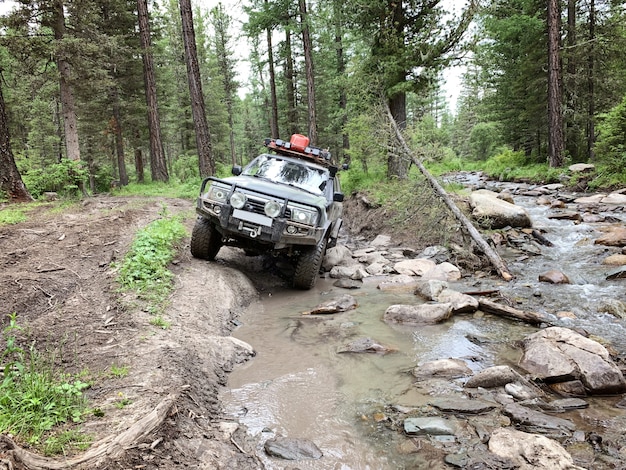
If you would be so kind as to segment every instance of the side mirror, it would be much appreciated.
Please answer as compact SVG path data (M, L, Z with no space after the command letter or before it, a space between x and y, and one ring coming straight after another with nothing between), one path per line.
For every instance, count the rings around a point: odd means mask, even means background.
M241 174L242 172L242 167L238 165L236 165L232 167L231 172L233 175L237 176Z
M333 197L333 201L338 202L343 202L344 198L344 194L341 192L334 192Z
M342 163L342 170L344 170L344 171L349 169L349 165L348 163L344 163L343 165Z

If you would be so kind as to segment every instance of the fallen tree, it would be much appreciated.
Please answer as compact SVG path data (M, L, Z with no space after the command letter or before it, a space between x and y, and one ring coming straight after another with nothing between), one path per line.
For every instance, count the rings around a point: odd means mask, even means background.
M419 170L426 179L435 192L446 205L467 232L475 242L481 252L482 251L499 274L504 280L509 281L513 279L513 277L505 263L498 254L486 241L468 218L462 212L435 178L430 174L421 161L409 147L406 142L387 105L386 110L397 140L401 146L403 152Z

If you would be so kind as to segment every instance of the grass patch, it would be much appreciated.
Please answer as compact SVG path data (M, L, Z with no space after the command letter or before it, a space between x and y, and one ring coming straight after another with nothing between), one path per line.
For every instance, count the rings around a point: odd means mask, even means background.
M144 228L138 231L129 251L120 264L117 280L123 290L128 290L136 292L139 298L147 302L149 311L158 314L164 307L168 297L173 288L172 283L173 274L169 271L168 266L175 256L178 243L187 235L187 231L179 217L164 217L153 222Z
M5 225L12 225L20 223L26 221L27 219L25 212L25 209L21 208L17 209L5 209L0 210L0 226Z
M83 392L89 384L58 371L51 360L47 360L32 346L27 352L17 345L16 334L22 328L17 324L16 315L12 314L8 326L2 331L6 345L2 353L3 379L0 385L0 432L13 434L17 439L50 453L64 452L90 440L78 431L55 432L55 428L65 423L79 423L89 411Z
M159 182L139 183L130 183L127 185L113 190L113 195L126 196L145 196L164 197L190 199L195 200L199 192L201 180L191 182L179 183L171 181L168 183Z

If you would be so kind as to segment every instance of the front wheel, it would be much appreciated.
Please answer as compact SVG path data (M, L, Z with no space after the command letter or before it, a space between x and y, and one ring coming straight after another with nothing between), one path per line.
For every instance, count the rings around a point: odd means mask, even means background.
M190 245L192 257L213 261L222 245L221 236L211 221L201 217L196 220L192 233Z
M295 288L307 290L312 288L315 284L319 273L326 250L327 243L327 239L323 238L315 247L309 248L302 252L296 264L293 284Z

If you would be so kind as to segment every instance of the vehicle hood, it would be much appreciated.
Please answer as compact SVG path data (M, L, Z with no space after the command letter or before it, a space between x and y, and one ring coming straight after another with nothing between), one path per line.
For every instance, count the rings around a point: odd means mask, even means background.
M222 180L248 190L256 191L279 198L286 199L292 201L315 206L324 209L328 202L323 195L316 195L294 186L290 186L285 184L275 183L258 178L249 176L235 176L225 178Z

